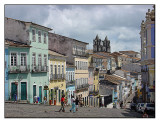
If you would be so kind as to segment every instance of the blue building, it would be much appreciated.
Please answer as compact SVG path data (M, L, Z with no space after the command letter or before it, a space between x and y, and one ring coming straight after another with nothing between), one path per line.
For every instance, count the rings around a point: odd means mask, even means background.
M155 7L154 5L152 10L151 12L149 8L147 13L146 11L146 18L145 22L144 19L141 24L141 29L140 33L141 41L141 67L142 83L143 83L142 85L143 89L142 87L143 102L155 102Z
M6 43L5 46L5 101L9 100L9 91L8 88L9 90L8 77L8 47Z
M66 103L69 105L71 105L71 97L74 96L75 98L74 90L75 92L75 66L71 65L68 65L67 63L66 72L66 90L67 96L66 94L68 102Z

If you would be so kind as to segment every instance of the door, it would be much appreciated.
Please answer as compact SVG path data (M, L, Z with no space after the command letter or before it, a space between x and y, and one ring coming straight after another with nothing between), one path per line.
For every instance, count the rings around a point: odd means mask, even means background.
M27 100L27 89L26 82L21 82L21 100Z
M42 86L39 86L39 101L41 104L42 100Z
M46 98L47 101L47 90L44 90L44 95Z
M51 95L52 105L54 103L53 94L53 89L51 89Z
M33 85L33 103L34 101L34 96L36 96L36 85Z
M59 93L59 104L61 100L61 98L60 89L58 93Z
M17 97L17 85L14 83L12 83L11 86L11 100L14 101L15 101L15 93Z

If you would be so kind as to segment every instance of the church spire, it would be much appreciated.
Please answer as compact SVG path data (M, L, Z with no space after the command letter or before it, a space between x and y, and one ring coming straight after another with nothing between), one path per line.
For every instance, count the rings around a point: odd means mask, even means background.
M99 39L98 33L96 36L96 39Z

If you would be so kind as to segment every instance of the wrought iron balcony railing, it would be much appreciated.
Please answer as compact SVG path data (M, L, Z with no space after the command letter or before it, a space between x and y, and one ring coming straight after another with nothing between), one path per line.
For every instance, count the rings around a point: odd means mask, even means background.
M78 85L76 88L77 90L89 88L89 84L85 84L81 85Z
M48 72L48 66L39 66L41 65L36 66L32 65L32 72Z
M66 87L75 85L75 80L71 80L73 81L66 81Z
M23 66L20 65L14 66L9 65L8 69L9 67L8 72L11 73L28 73L30 70L30 66L29 65Z
M65 74L50 74L50 80L54 80L65 79Z

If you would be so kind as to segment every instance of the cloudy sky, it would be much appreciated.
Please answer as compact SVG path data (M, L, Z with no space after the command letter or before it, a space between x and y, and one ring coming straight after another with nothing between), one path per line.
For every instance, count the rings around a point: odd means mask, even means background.
M123 50L129 50L140 51L140 36L139 34L141 21L145 19L145 15L148 9L152 9L152 5L5 5L5 17L7 17L27 21L33 22L38 24L52 28L55 33L89 43L88 49L92 49L93 39L96 37L97 33L102 40L107 36L110 41L111 45L111 52Z

